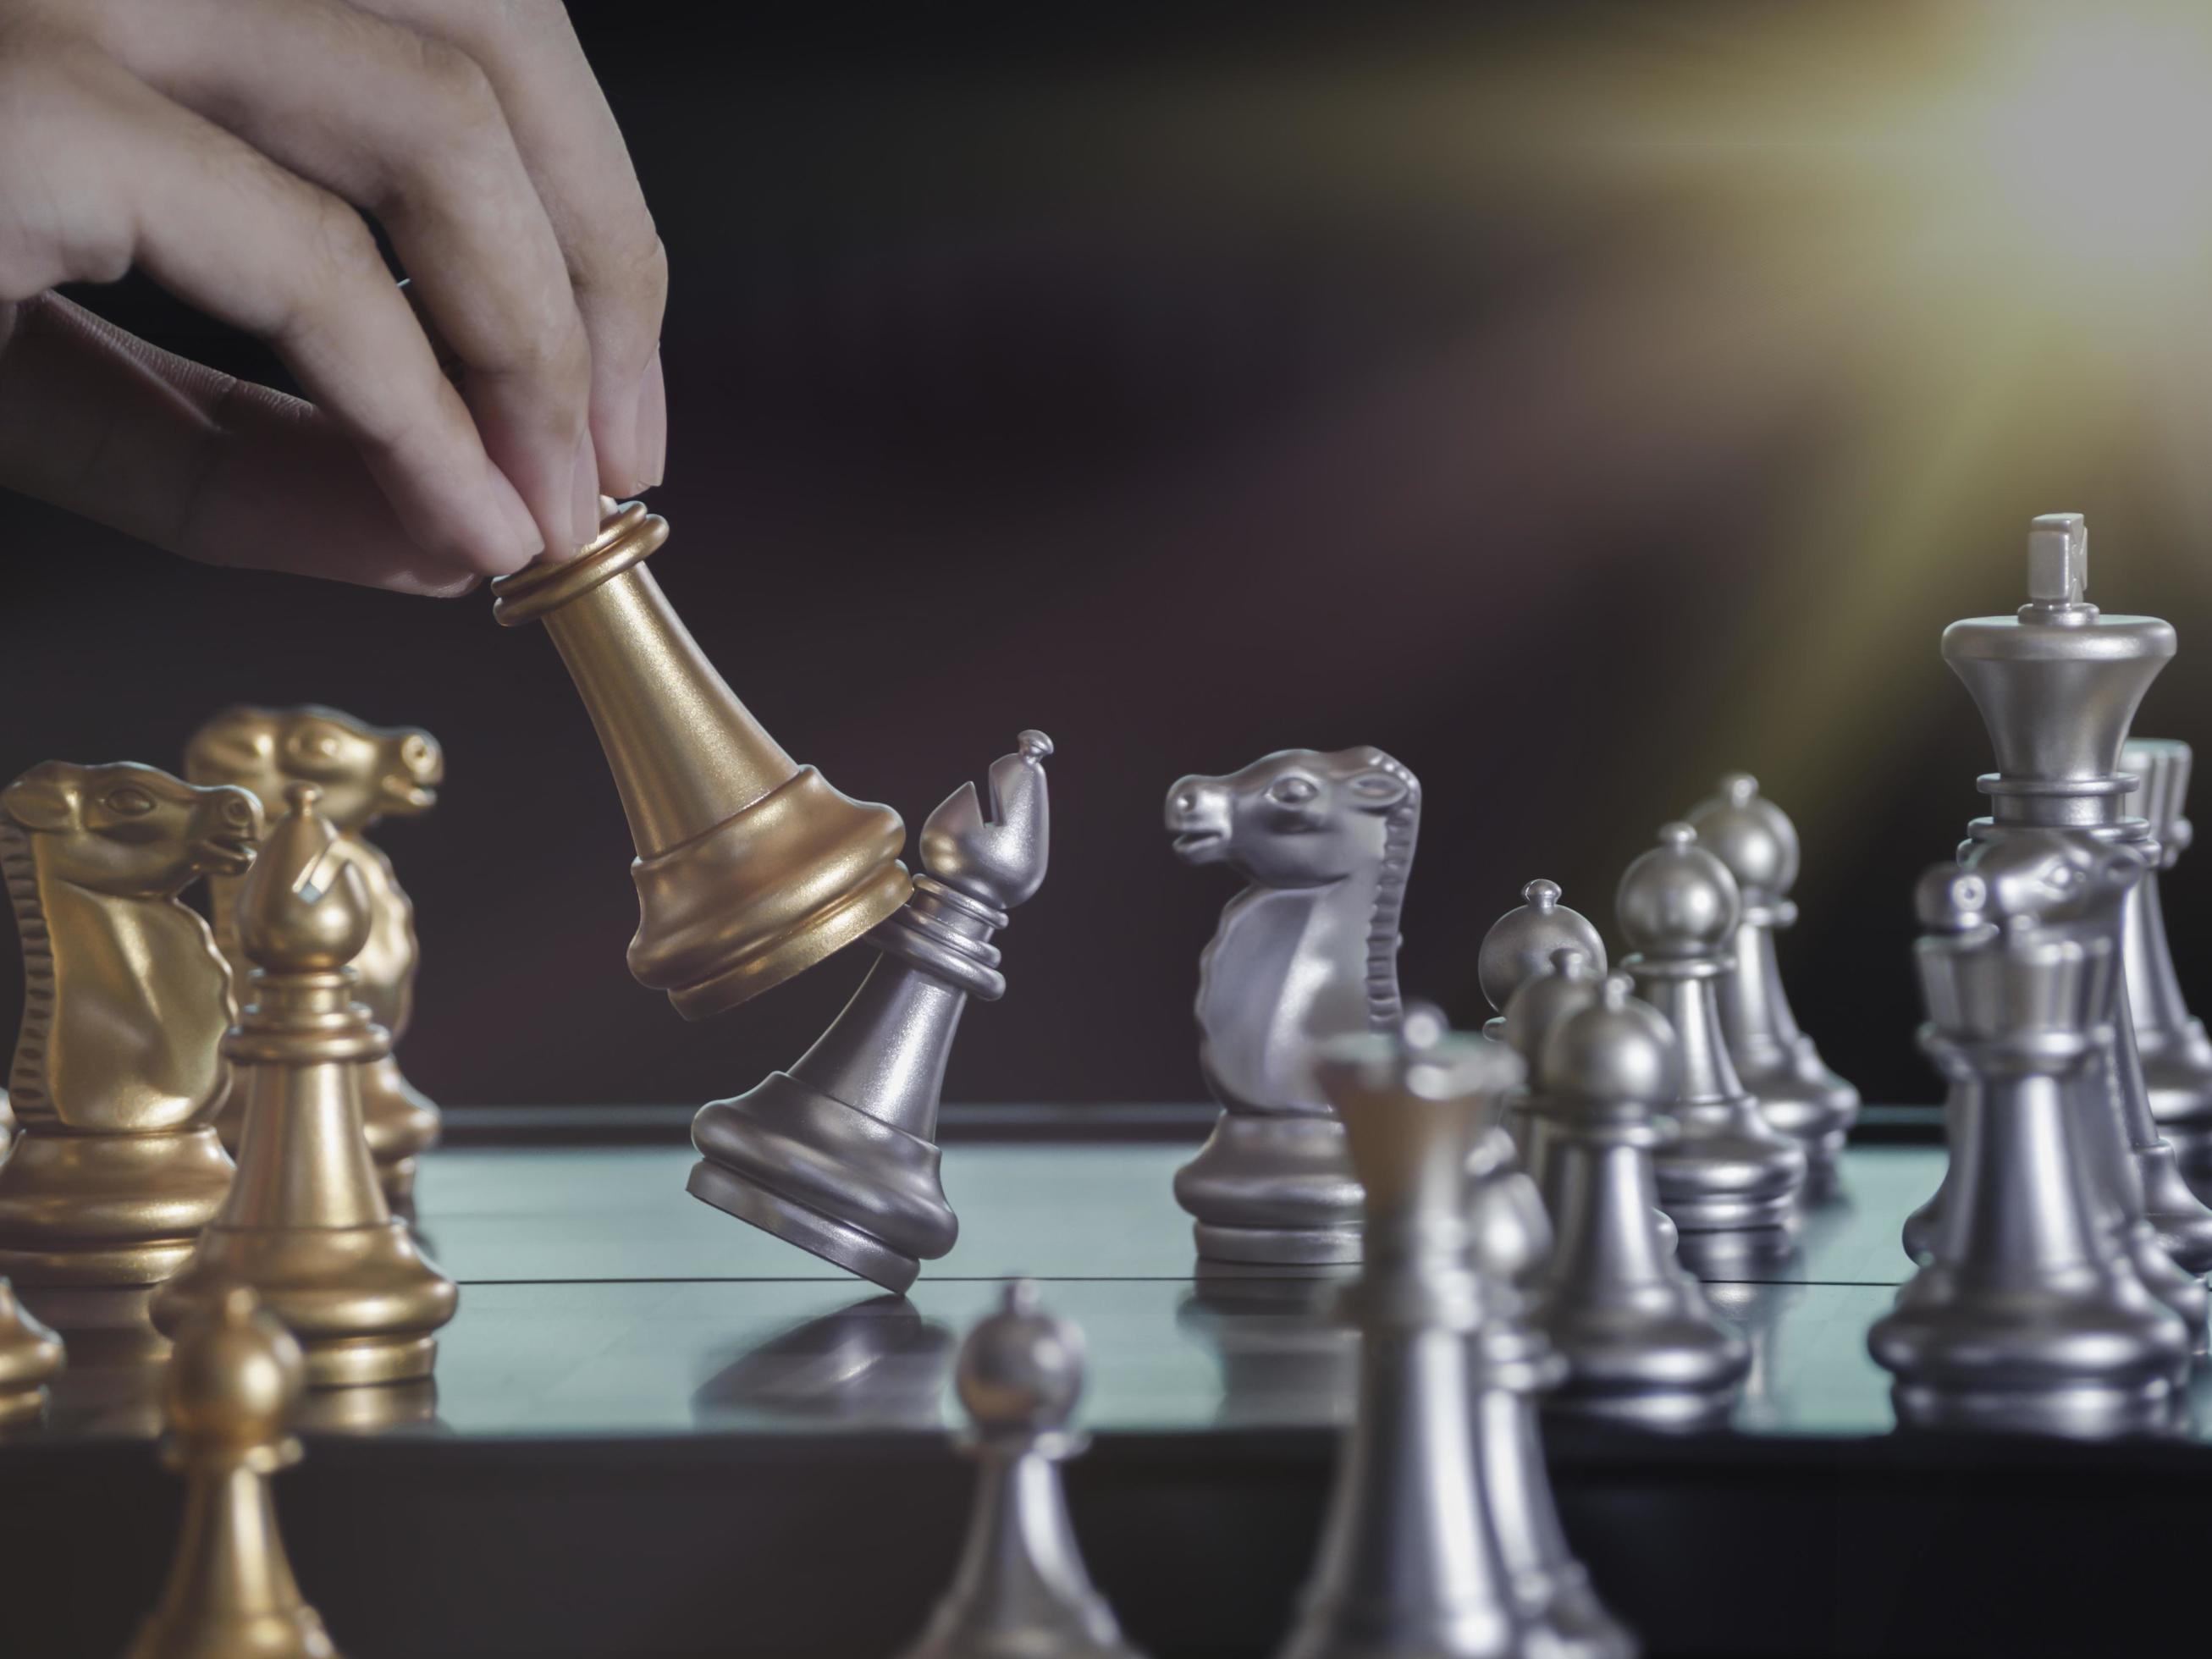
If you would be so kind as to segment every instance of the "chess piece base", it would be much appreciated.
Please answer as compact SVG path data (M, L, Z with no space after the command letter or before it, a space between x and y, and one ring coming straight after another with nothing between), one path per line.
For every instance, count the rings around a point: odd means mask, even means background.
M1195 1243L1201 1258L1266 1264L1344 1265L1358 1263L1364 1194L1349 1161L1342 1124L1332 1115L1284 1115L1224 1111L1198 1154L1174 1176L1174 1191L1179 1205L1196 1218Z
M898 1295L903 1295L919 1276L920 1261L890 1249L865 1234L753 1182L704 1158L694 1164L685 1188L692 1196Z
M35 1419L44 1413L47 1397L45 1384L62 1370L64 1361L64 1347L58 1337L19 1304L7 1281L0 1279L0 1426Z
M854 1108L787 1073L776 1073L742 1097L707 1103L693 1120L693 1144L702 1158L686 1187L694 1195L891 1291L902 1292L918 1274L920 1261L941 1258L957 1242L958 1221L943 1194L937 1146Z
M143 1135L71 1134L40 1130L22 1135L0 1171L0 1274L23 1286L118 1286L158 1285L179 1269L228 1194L234 1170L213 1127L202 1127Z
M2201 1196L2212 1193L2212 1044L2201 1021L2192 1018L2177 1036L2152 1047L2143 1046L2142 1032L2137 1031L2139 1051L2150 1109L2163 1137L2173 1146L2182 1176Z
M1547 1414L1627 1425L1641 1428L1686 1431L1715 1426L1731 1413L1750 1366L1749 1349L1742 1340L1714 1322L1672 1314L1656 1318L1624 1308L1566 1321L1544 1320L1543 1329L1570 1364L1568 1379L1542 1402Z
M173 1337L199 1312L212 1308L234 1285L249 1285L302 1345L310 1388L331 1388L414 1381L431 1375L436 1351L434 1331L451 1320L458 1302L458 1288L423 1256L404 1223L395 1221L348 1228L211 1228L189 1265L155 1294L151 1309L156 1328Z
M319 1616L311 1608L302 1607L284 1613L234 1615L214 1626L195 1620L188 1633L149 1620L128 1650L125 1659L337 1659L337 1653Z
M2151 1145L2130 1149L2142 1180L2144 1194L2144 1213L2165 1252L2188 1274L2198 1277L2212 1270L2212 1212L2191 1191L2181 1173L2174 1147L2163 1139Z

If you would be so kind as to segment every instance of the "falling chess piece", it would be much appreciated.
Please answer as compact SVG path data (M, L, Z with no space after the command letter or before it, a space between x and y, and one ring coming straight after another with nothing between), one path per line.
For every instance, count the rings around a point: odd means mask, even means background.
M1725 864L1738 884L1743 903L1732 947L1735 969L1717 983L1723 1030L1737 1075L1770 1124L1802 1143L1808 1157L1808 1193L1819 1197L1836 1189L1845 1138L1858 1113L1859 1092L1826 1066L1813 1041L1796 1024L1781 975L1774 935L1795 924L1798 909L1789 896L1799 873L1801 854L1796 829L1785 813L1759 793L1756 780L1741 772L1723 777L1716 797L1700 804L1686 816L1702 845Z
M1484 1129L1523 1066L1502 1043L1445 1033L1428 1017L1408 1017L1403 1034L1338 1037L1322 1046L1316 1068L1340 1116L1366 1196L1366 1263L1343 1304L1362 1334L1358 1407L1341 1448L1320 1553L1281 1659L1455 1659L1459 1656L1628 1653L1633 1645L1596 1607L1561 1540L1539 1535L1552 1504L1524 1389L1547 1380L1557 1362L1502 1308L1512 1297L1475 1271L1468 1171Z
M2158 858L2129 901L2124 923L2123 958L2137 1048L2152 1115L2192 1188L2212 1188L2212 1039L2186 1006L2176 971L2163 910L2160 879L2191 843L2193 829L2184 813L2193 757L2190 744L2175 739L2130 738L2122 750L2119 769L2138 781L2122 805L2124 814L2144 817L2159 847Z
M234 1168L211 1126L232 1082L221 1048L233 1011L231 977L204 921L177 897L200 874L243 872L254 855L255 804L241 789L196 787L152 768L128 763L87 767L52 761L33 768L0 793L0 859L22 939L26 1004L9 1081L21 1133L0 1172L0 1268L46 1317L73 1329L77 1302L116 1299L118 1323L144 1328L146 1291L180 1267L229 1189Z
M302 1446L289 1427L302 1392L304 1365L300 1346L248 1288L235 1285L208 1303L180 1332L164 1376L165 1460L188 1484L179 1547L159 1601L127 1651L128 1659L336 1659L336 1651L319 1615L300 1592L283 1542L270 1485L271 1475L300 1462Z
M352 964L358 977L354 997L398 1043L410 1024L419 954L410 900L398 884L388 857L365 836L381 819L416 816L434 806L445 768L437 740L420 729L376 727L334 709L314 706L276 709L234 705L205 722L186 744L184 774L192 783L234 785L252 793L268 813L281 806L289 784L307 781L321 790L319 810L338 831L338 855L358 871L368 896L372 926L368 942ZM435 1143L441 1128L438 1109L405 1076L390 1054L362 1067L360 1079L368 1139L389 1200L401 1205L411 1199L418 1156ZM234 914L241 878L218 876L209 882L214 931L240 988L246 985L251 966L240 946ZM240 1088L216 1123L228 1149L236 1155L246 1091Z
M1559 950L1578 951L1592 982L1603 977L1607 966L1607 951L1598 930L1583 915L1560 904L1561 888L1547 879L1537 878L1522 887L1522 905L1503 915L1487 931L1478 950L1477 971L1481 990L1498 1017L1484 1026L1485 1036L1509 1042L1503 1020L1512 996L1529 980L1553 971ZM1504 1121L1525 1170L1541 1185L1541 1152L1534 1139L1538 1114L1529 1096L1518 1092L1507 1102ZM1534 1060L1526 1049L1522 1050L1524 1060Z
M1027 730L989 771L992 817L985 820L973 782L963 784L928 817L919 840L924 869L911 902L868 937L882 956L838 1018L797 1063L739 1097L705 1104L694 1120L693 1141L700 1154L686 1188L694 1196L895 1292L905 1291L924 1261L943 1257L957 1241L957 1221L943 1193L935 1133L946 1061L968 1000L997 1000L1006 990L993 938L1044 881L1048 855L1048 795L1042 763L1054 747L1043 732Z
M2118 971L2112 939L2046 925L2032 909L2008 907L1980 874L1947 865L1930 871L1921 884L1916 959L1929 1016L1920 1040L1948 1079L1953 1103L1969 1098L1976 1123L1971 1148L1953 1150L1954 1176L1928 1265L1919 1270L1869 1334L1871 1355L1896 1377L1893 1394L1900 1422L1913 1426L2027 1431L2083 1437L2156 1431L2167 1425L2190 1365L2191 1335L2183 1320L2154 1297L2106 1236L2099 1164L2119 1152L2108 1114L2091 1117L2069 1097L2069 1080L2096 1062ZM2078 878L2042 890L2064 902L2070 889L2130 885L2142 866L2130 848L2051 836L2072 856L2052 867Z
M958 1394L975 1428L964 1447L977 1462L977 1491L953 1584L904 1659L1138 1659L1087 1574L1070 1521L1056 1463L1081 1452L1085 1437L1067 1429L1084 1382L1084 1344L1078 1327L1042 1312L1034 1283L1020 1279L1006 1287L1000 1308L973 1327L962 1347L957 1370Z
M62 1340L20 1304L9 1281L0 1277L0 1427L37 1419L43 1412L46 1402L46 1384L61 1371L65 1360Z
M1794 1250L1798 1206L1808 1163L1802 1146L1770 1127L1735 1073L1720 1022L1715 982L1734 970L1728 951L1740 918L1741 900L1734 878L1718 858L1698 845L1694 829L1673 822L1659 830L1660 845L1633 860L1621 878L1617 901L1621 929L1637 952L1622 962L1641 997L1667 1018L1676 1036L1680 1066L1675 1094L1661 1107L1678 1125L1678 1137L1653 1152L1658 1201L1677 1226L1684 1264L1703 1275L1776 1261Z
M794 763L738 701L680 622L643 562L667 539L667 522L637 502L603 501L601 532L574 560L538 563L492 582L495 619L507 627L542 617L593 720L632 830L641 922L628 953L632 974L695 1020L732 1008L860 939L907 902L912 884L899 859L904 828L890 809L845 798L813 768Z
M388 1052L389 1036L352 998L351 958L368 939L373 921L366 884L340 849L338 831L319 814L316 787L294 783L286 792L289 811L275 823L235 906L241 946L255 967L240 1023L225 1037L224 1052L243 1066L248 1096L237 1181L187 1264L155 1294L153 1320L172 1339L240 1285L251 1286L301 1341L310 1388L411 1382L431 1375L438 1330L453 1316L457 1289L422 1253L404 1223L393 1218L367 1146L357 1084L361 1069Z
M1201 1069L1223 1111L1202 1150L1174 1177L1176 1200L1194 1217L1196 1250L1202 1261L1285 1266L1357 1263L1363 1201L1338 1121L1312 1072L1313 1045L1334 1036L1396 1030L1401 1017L1396 966L1401 918L1417 839L1421 794L1413 774L1377 749L1334 751L1280 750L1224 777L1185 776L1170 789L1164 815L1176 855L1190 865L1226 864L1249 883L1224 908L1218 928L1201 956L1196 1010Z
M1747 1344L1717 1319L1696 1279L1677 1264L1657 1226L1652 1152L1665 1139L1656 1107L1677 1094L1680 1059L1674 1031L1657 1011L1632 998L1632 981L1619 974L1604 981L1594 1001L1553 1028L1542 1053L1549 1112L1554 1243L1546 1267L1531 1289L1534 1322L1567 1361L1567 1379L1547 1403L1554 1413L1660 1428L1699 1428L1715 1424L1732 1408L1751 1364Z
M2120 753L2136 710L2149 685L2176 651L2175 631L2162 619L2103 614L2086 599L2088 532L2080 514L2050 514L2034 520L2029 536L2027 601L2015 615L1954 622L1942 635L1942 653L1972 696L1989 732L2000 769L1977 781L1993 812L1970 823L1960 861L1972 866L1977 853L2025 830L2055 830L2085 840L2130 846L2149 860L2158 850L2148 823L2123 814L2132 781L2119 770ZM2165 1250L2191 1276L2212 1270L2212 1213L2189 1189L2152 1114L2137 1048L2129 985L2124 974L2117 986L2118 1012L2095 1058L2068 1083L2084 1112L2117 1109L2136 1168L2137 1190L2121 1194L2125 1207L2146 1216ZM2123 906L2106 906L2116 959L2122 954Z

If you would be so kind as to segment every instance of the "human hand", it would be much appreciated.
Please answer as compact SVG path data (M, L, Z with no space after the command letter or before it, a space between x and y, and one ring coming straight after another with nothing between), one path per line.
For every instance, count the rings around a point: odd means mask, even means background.
M596 533L599 494L631 495L660 480L667 429L659 342L666 262L618 131L560 3L545 0L0 0L0 482L197 560L313 574L413 592L457 593L545 552L565 556ZM126 335L48 290L64 281L112 281L135 267L196 308L265 339L307 393L307 401L222 374ZM449 381L357 210L376 216L459 374Z

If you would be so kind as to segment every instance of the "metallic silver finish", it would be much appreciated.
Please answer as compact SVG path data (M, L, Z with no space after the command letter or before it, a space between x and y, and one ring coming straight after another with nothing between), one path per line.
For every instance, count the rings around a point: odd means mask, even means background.
M1352 1156L1366 1190L1367 1264L1344 1304L1362 1334L1358 1409L1342 1449L1317 1564L1281 1656L1287 1659L1472 1659L1477 1656L1627 1655L1634 1644L1600 1608L1558 1531L1528 1394L1556 1376L1557 1361L1511 1313L1511 1291L1486 1284L1474 1267L1468 1171L1501 1096L1522 1073L1518 1056L1487 1039L1452 1036L1427 1014L1407 1019L1402 1035L1340 1037L1321 1047L1316 1070L1345 1124Z
M1742 895L1742 914L1731 945L1736 971L1720 979L1717 988L1723 1029L1738 1076L1769 1123L1805 1145L1808 1158L1808 1192L1817 1196L1833 1191L1841 1151L1861 1102L1858 1091L1825 1065L1812 1039L1798 1027L1782 980L1774 935L1795 924L1798 909L1788 896L1800 872L1801 846L1794 823L1774 803L1760 795L1755 778L1739 772L1722 778L1717 793L1686 815L1703 845L1729 867Z
M2193 827L2184 814L2193 758L2190 745L2179 740L2131 738L2122 750L2119 769L2138 781L2123 801L2123 813L2145 817L2159 846L2159 858L2128 900L2123 951L2129 1000L2149 1108L2161 1133L2173 1146L2183 1174L2200 1194L2212 1187L2212 1043L2202 1022L2190 1013L2178 981L2163 910L2160 882L2193 840Z
M1961 860L1972 865L1976 845L1996 843L2025 828L2059 830L2106 844L2127 844L2148 860L2158 855L2149 824L2122 814L2134 780L2119 771L2119 755L2140 699L2177 649L2173 629L2160 618L2104 615L2086 600L2087 530L2080 514L2053 514L2035 520L2029 535L2032 599L2013 617L1972 618L1952 623L1942 637L1942 654L1972 696L1989 732L2000 769L1977 783L1992 802L1992 816L1972 823ZM2136 1187L2119 1194L2124 1208L2147 1218L2164 1249L2191 1276L2212 1267L2212 1215L2182 1181L2172 1149L2160 1135L2145 1090L2124 975L2117 987L2118 1012L2098 1054L2067 1085L2086 1110L2115 1111L2135 1166ZM2121 950L2122 906L2107 907L2115 959ZM2071 599L2039 597L2046 592L2072 592Z
M1635 982L1638 995L1667 1018L1676 1036L1681 1063L1675 1091L1661 1110L1675 1120L1680 1133L1653 1153L1658 1201L1678 1227L1684 1264L1703 1274L1780 1260L1792 1253L1808 1162L1802 1146L1769 1126L1735 1072L1720 1023L1715 982L1735 970L1729 950L1741 919L1741 899L1734 878L1686 823L1662 826L1659 846L1638 856L1622 875L1617 901L1621 930L1637 951L1620 964Z
M1066 1427L1083 1385L1084 1346L1079 1328L1042 1311L1035 1283L1023 1279L1007 1286L1001 1308L974 1326L963 1346L957 1369L958 1394L974 1426L964 1448L978 1464L977 1492L955 1582L905 1659L1139 1659L1089 1578L1073 1529L1056 1463L1081 1451L1085 1438Z
M1503 1019L1516 993L1530 979L1553 971L1560 950L1577 951L1593 981L1604 976L1607 957L1601 934L1585 916L1560 904L1561 888L1547 879L1537 878L1522 887L1522 905L1503 915L1486 934L1478 952L1478 978L1485 996L1498 1016L1486 1024L1483 1034L1495 1040L1511 1042ZM1542 1180L1540 1113L1536 1102L1535 1057L1525 1044L1515 1044L1533 1072L1529 1084L1507 1098L1504 1119L1523 1168L1540 1188Z
M1193 865L1227 864L1249 884L1229 902L1201 958L1197 1006L1201 1070L1224 1110L1205 1146L1175 1177L1176 1200L1192 1216L1201 1260L1275 1265L1351 1264L1358 1261L1362 1196L1345 1149L1344 1132L1313 1073L1313 1045L1335 1036L1395 1030L1401 1017L1396 967L1400 921L1417 837L1421 794L1414 775L1378 749L1357 748L1328 753L1303 749L1273 753L1226 777L1183 777L1168 793L1164 818L1177 855Z
M1900 1422L1911 1426L2025 1431L2083 1437L2160 1431L2170 1424L2188 1372L2192 1336L2185 1321L2151 1294L2129 1259L2113 1249L2108 1164L2119 1150L2108 1114L2081 1111L2068 1085L2098 1061L2118 970L2112 938L2039 915L2036 902L2076 914L2131 887L2143 868L2134 851L2063 832L2025 830L2000 848L2044 853L2039 874L2027 880L2024 859L1991 881L1982 872L1940 865L1922 881L1916 961L1929 1017L1920 1042L1957 1092L1971 1090L1975 1122L1970 1157L1954 1150L1952 1182L1932 1243L1933 1259L1900 1290L1894 1310L1871 1327L1869 1350L1896 1377L1893 1395Z
M1652 1152L1666 1139L1655 1107L1679 1091L1680 1054L1674 1031L1659 1012L1632 997L1632 981L1618 974L1604 981L1593 1000L1553 1029L1543 1048L1554 1243L1547 1262L1531 1287L1532 1321L1567 1361L1567 1379L1547 1404L1552 1411L1657 1428L1696 1428L1714 1425L1733 1407L1751 1362L1747 1342L1717 1320L1695 1279L1675 1262L1657 1226Z
M707 1103L694 1118L693 1143L701 1154L686 1186L691 1194L897 1293L914 1283L921 1261L942 1257L956 1243L958 1222L944 1195L934 1138L945 1064L968 1000L997 1000L1006 989L993 937L1043 882L1048 862L1048 796L1042 762L1053 750L1044 733L1029 730L990 769L991 818L984 818L974 783L964 783L928 817L919 839L923 866L910 901L865 937L882 955L844 1009L800 1060L738 1097Z

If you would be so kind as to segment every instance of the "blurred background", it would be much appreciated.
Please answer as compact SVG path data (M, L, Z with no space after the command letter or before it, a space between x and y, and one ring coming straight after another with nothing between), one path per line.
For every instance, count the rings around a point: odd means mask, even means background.
M1782 945L1800 1020L1874 1102L1938 1097L1912 1047L1911 884L1978 811L1987 741L1936 647L1945 623L2020 603L2027 521L2045 510L2089 514L2094 601L2173 620L2184 641L2136 729L2212 744L2212 17L2198 7L1819 6L977 8L951 4L863 14L830 9L574 7L671 252L669 544L653 568L699 641L785 748L914 824L1034 725L1054 738L1053 875L1003 938L1009 995L968 1016L946 1092L958 1101L1200 1099L1190 1005L1200 951L1234 880L1176 861L1160 821L1167 785L1288 746L1381 745L1421 776L1426 799L1406 922L1403 984L1477 1024L1476 945L1531 877L1550 877L1607 933L1620 869L1729 769L1752 771L1802 829L1801 923ZM177 764L191 729L225 702L318 701L441 737L449 781L436 811L380 835L416 900L425 956L406 1069L446 1103L690 1102L742 1091L805 1048L873 959L856 949L723 1019L687 1025L623 968L635 910L625 823L583 708L542 634L496 628L485 595L439 603L179 562L17 497L0 496L11 590L0 621L0 778L46 757ZM281 381L260 351L129 282L74 296L172 349ZM2212 1009L2212 849L2166 881L2185 988ZM0 954L0 1037L11 1036L21 980L12 945Z

